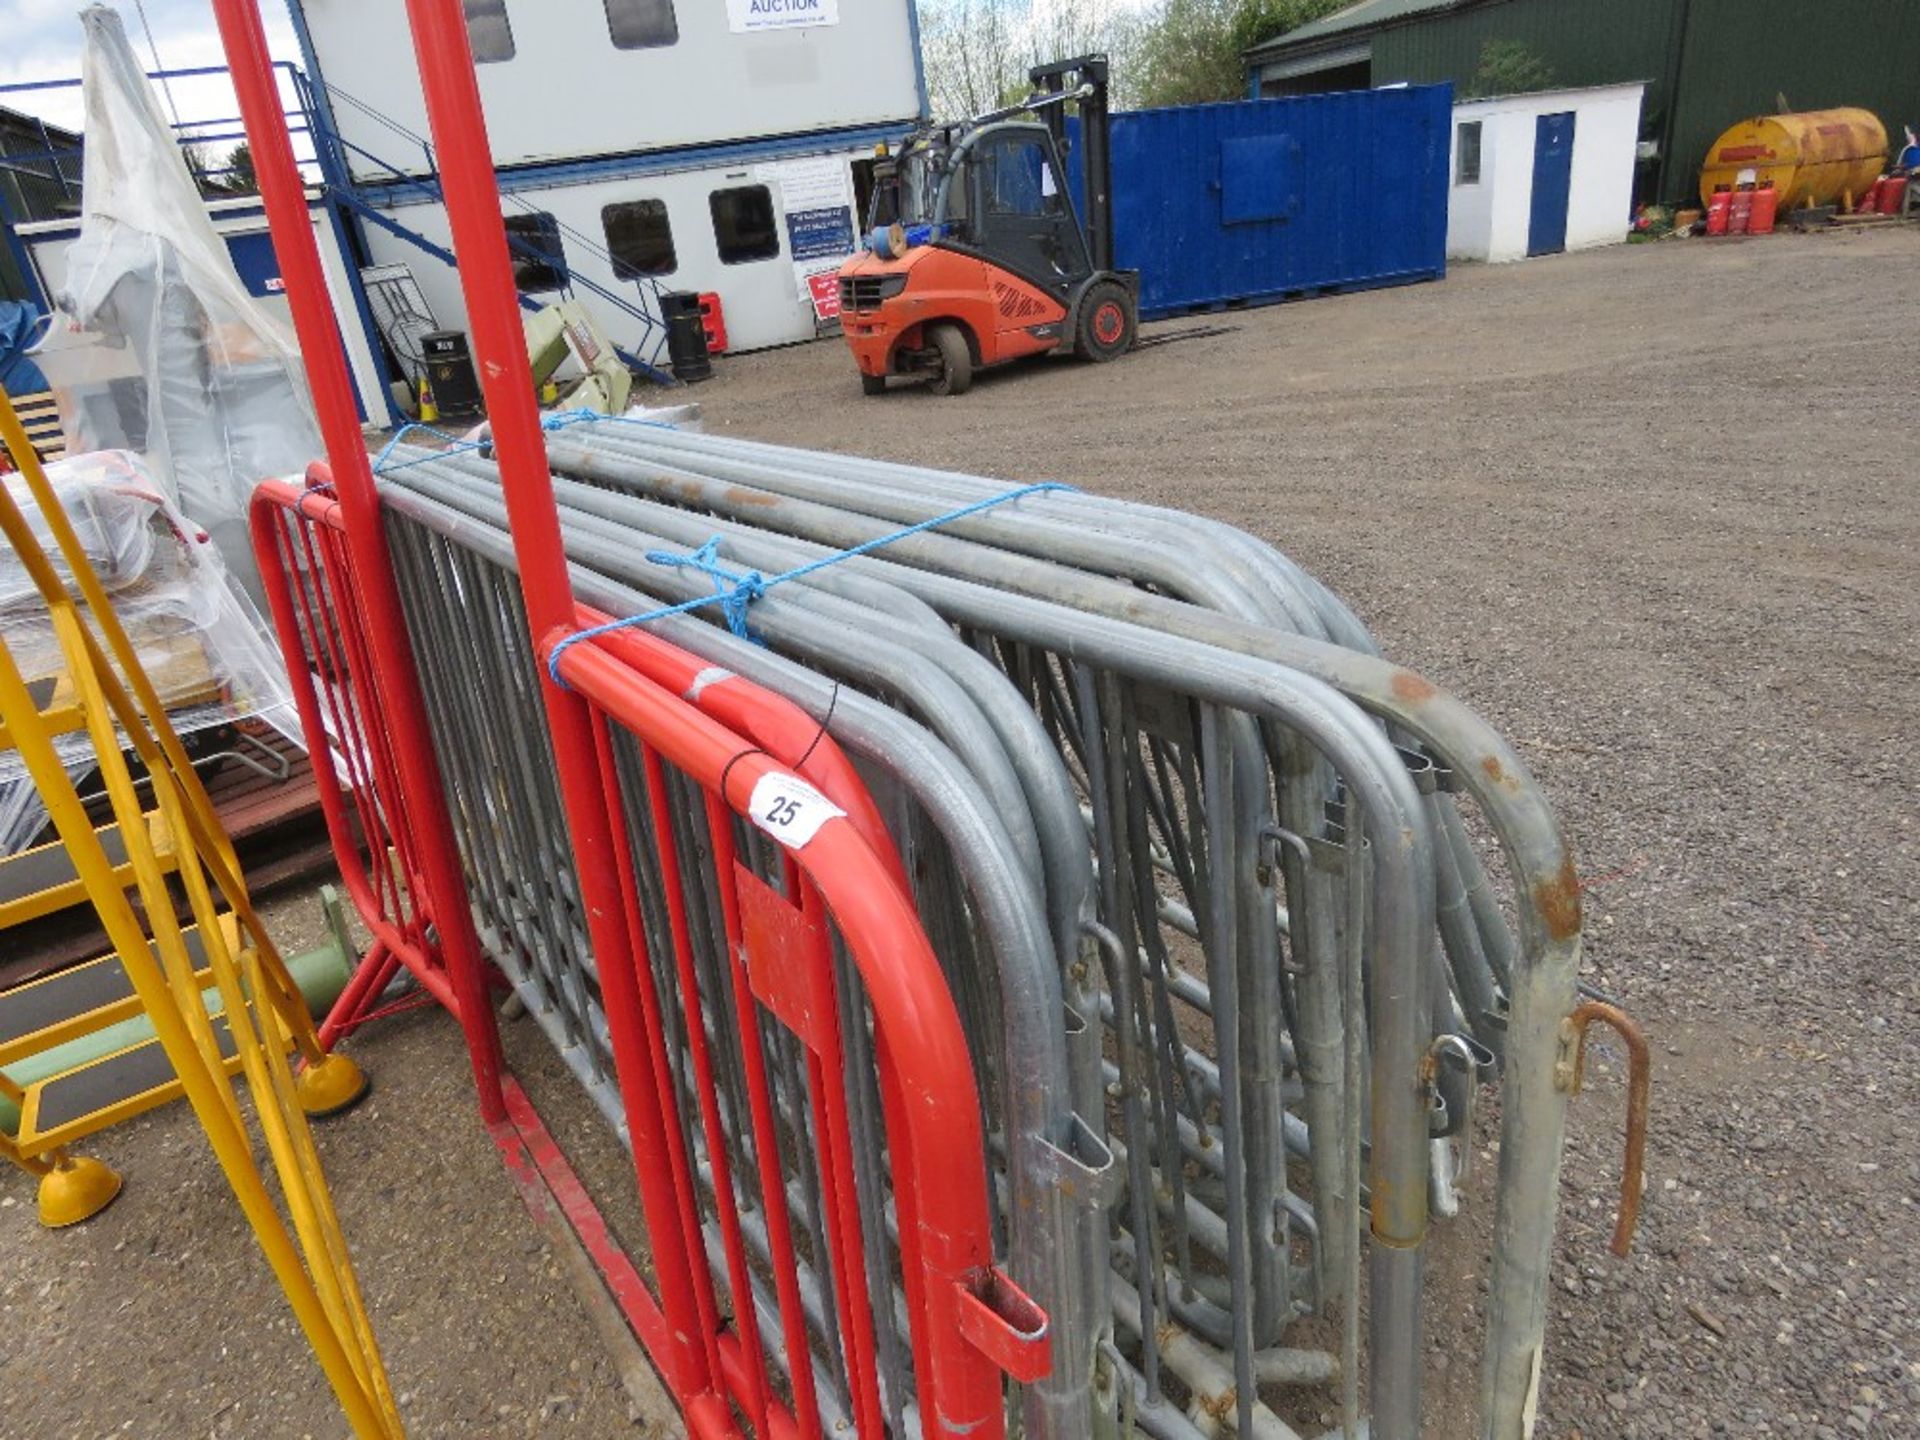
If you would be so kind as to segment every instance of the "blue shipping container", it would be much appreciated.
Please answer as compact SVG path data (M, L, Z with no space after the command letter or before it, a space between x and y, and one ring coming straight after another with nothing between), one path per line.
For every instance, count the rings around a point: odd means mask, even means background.
M1116 264L1141 271L1141 312L1149 319L1227 305L1270 302L1321 290L1362 288L1441 278L1444 274L1452 86L1435 85L1121 112L1111 122ZM1078 189L1081 147L1075 143L1069 164Z

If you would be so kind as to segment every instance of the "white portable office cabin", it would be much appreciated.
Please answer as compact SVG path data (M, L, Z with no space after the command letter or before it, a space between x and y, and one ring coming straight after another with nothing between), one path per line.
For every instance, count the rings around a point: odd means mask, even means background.
M657 289L717 293L732 350L754 349L810 338L819 331L809 278L832 271L855 246L874 144L903 134L925 111L914 0L465 0L468 24L520 285L535 300L568 288L593 311L614 344L637 349L635 308L657 316ZM371 262L408 264L441 325L465 328L456 273L431 251L449 244L404 7L391 0L288 0L305 59L336 135Z

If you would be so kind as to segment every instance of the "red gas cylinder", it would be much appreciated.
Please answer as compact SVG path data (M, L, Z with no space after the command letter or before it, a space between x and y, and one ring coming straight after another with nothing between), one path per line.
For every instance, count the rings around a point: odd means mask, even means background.
M1747 234L1749 228L1754 190L1750 184L1743 184L1734 191L1731 202L1727 230L1730 235Z
M1770 234L1774 230L1777 211L1778 194L1771 181L1765 181L1753 192L1747 232L1755 235Z
M716 354L726 352L728 346L721 299L717 292L701 292L698 297L700 315L709 353Z
M1907 183L1907 177L1903 175L1891 175L1881 179L1877 187L1876 208L1880 213L1888 215L1898 215L1901 211L1902 202Z
M1717 186L1709 198L1706 217L1706 235L1711 236L1722 236L1727 233L1733 199L1732 191L1727 186Z
M1898 184L1890 177L1884 176L1877 179L1864 191L1854 209L1856 214L1897 213L1899 200ZM1890 194L1892 199L1892 210L1888 208L1887 201Z

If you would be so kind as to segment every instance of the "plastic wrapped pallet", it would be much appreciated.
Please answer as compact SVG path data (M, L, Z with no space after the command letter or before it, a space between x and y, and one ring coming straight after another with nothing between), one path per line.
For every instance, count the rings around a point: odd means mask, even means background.
M298 731L282 664L251 601L230 579L224 559L206 531L173 506L140 456L122 450L75 455L46 467L49 480L179 733L187 737L256 718L296 740ZM58 704L69 679L48 611L17 557L0 552L0 635L28 682L43 692L42 704ZM20 804L13 787L23 783L18 756L0 751L0 853L19 848L40 825L37 808ZM19 476L5 482L66 578L55 545ZM72 734L58 742L72 769L91 768L93 748L85 734Z

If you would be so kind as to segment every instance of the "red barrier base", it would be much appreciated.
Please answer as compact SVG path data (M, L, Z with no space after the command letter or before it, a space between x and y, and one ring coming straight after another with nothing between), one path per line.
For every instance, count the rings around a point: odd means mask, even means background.
M696 1390L663 1371L660 1357L676 1355L688 1337L674 1335L653 1296L631 1260L611 1234L602 1215L515 1076L502 1071L503 1118L488 1127L505 1166L538 1229L551 1233L559 1226L578 1243L619 1314L639 1342L692 1433L704 1440L739 1440L728 1404L710 1390ZM780 1415L788 1423L774 1427L791 1440L795 1429L788 1416Z

